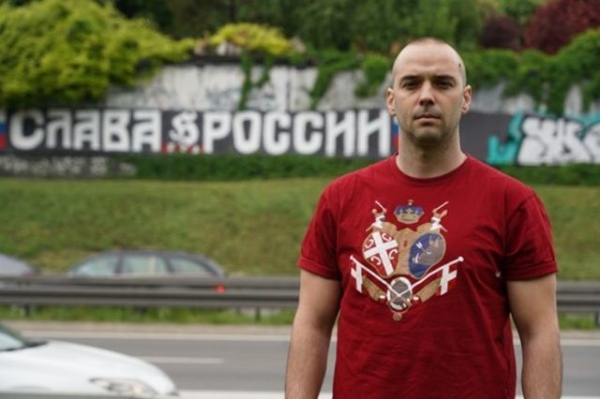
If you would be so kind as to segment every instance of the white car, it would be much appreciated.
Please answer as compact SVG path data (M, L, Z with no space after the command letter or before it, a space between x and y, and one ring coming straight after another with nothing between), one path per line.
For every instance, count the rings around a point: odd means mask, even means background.
M0 394L10 392L35 392L46 391L56 393L101 395L114 394L130 397L151 398L157 396L179 396L175 384L162 370L147 362L128 355L89 346L59 341L33 341L26 339L16 332L0 324Z

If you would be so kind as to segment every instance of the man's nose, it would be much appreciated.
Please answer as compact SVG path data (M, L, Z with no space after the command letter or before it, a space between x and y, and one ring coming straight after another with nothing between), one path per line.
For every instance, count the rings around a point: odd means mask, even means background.
M429 105L434 103L434 95L433 88L430 82L424 82L421 88L419 101L420 105Z

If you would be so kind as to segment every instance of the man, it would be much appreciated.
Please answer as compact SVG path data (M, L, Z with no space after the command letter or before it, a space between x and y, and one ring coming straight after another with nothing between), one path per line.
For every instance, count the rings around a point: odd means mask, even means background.
M559 399L563 375L556 307L556 266L548 218L540 201L532 189L461 152L459 132L460 116L468 111L472 96L463 61L451 46L435 39L425 37L406 46L395 59L386 101L389 113L397 119L401 129L398 155L337 179L322 194L302 245L300 299L293 326L285 382L286 399L317 398L324 378L331 334L337 319L337 349L333 388L333 398L348 399L389 398L418 399L445 398L514 399L516 391L516 372L510 315L520 335L523 355L522 390L526 399Z

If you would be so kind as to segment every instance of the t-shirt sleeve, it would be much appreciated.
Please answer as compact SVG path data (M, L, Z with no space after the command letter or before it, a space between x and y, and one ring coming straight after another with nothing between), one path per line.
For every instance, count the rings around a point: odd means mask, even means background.
M515 210L509 217L507 227L505 272L508 280L522 280L534 278L557 272L558 269L554 253L550 221L541 201L536 194L532 192Z
M320 198L316 209L302 242L300 257L297 265L303 269L329 279L341 279L341 274L337 266L336 245L336 221L330 205L331 200L330 195L330 190L326 189Z

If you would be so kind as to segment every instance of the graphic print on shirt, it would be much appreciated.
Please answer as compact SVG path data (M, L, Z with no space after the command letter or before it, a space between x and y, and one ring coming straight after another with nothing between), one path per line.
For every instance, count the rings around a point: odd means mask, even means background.
M406 226L400 229L386 218L387 209L376 200L376 207L372 212L375 220L366 230L367 235L362 246L362 254L365 264L355 257L351 256L354 266L351 271L358 291L369 296L374 300L383 304L387 304L392 312L394 320L400 321L411 308L422 303L435 296L442 296L454 287L458 273L458 264L463 261L462 256L441 265L437 265L444 257L446 250L446 242L444 235L447 231L442 224L442 218L448 214L446 202L432 210L430 220L419 225L414 229L408 226L417 224L425 212L420 206L414 205L413 200L408 200L408 205L398 205L394 211L396 220Z

